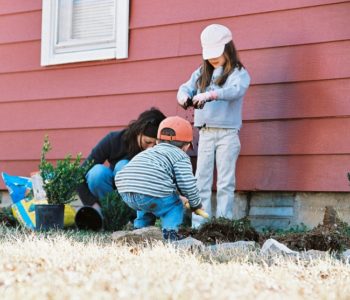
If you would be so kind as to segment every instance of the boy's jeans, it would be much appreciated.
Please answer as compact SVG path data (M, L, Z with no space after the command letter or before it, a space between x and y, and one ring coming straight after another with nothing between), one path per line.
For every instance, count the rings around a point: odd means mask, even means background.
M154 224L154 216L159 217L162 223L162 228L168 230L178 230L178 227L182 224L183 218L183 204L178 195L174 194L163 198L156 198L151 196L135 193L120 193L123 200L126 204L137 211L137 217L134 222L134 228L141 228L149 226Z
M235 175L236 163L241 147L237 129L209 128L202 128L199 133L199 140L196 175L198 188L200 193L200 197L202 201L203 208L211 217L211 200L213 179L214 163L216 163L217 175L217 207L214 216L219 217L224 217L229 219L233 219L233 208L235 185ZM197 228L206 220L192 213L192 227Z
M104 197L115 189L114 184L114 178L117 173L130 161L126 160L120 160L115 166L114 170L111 169L101 164L96 164L90 169L86 175L86 181L90 191L93 195L99 199L103 199Z

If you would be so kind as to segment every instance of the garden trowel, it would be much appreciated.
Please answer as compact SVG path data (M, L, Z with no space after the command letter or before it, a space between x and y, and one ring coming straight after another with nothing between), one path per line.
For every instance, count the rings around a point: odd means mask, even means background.
M195 214L207 219L209 219L209 216L207 212L206 212L202 209L196 209L194 212ZM187 202L185 205L186 208L189 209L190 209L190 204Z

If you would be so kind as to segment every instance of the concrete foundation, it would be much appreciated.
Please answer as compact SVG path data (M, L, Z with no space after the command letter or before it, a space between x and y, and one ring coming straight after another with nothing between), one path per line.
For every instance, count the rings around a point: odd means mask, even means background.
M287 229L293 227L299 226L303 224L310 229L322 223L325 209L326 206L333 206L336 210L342 220L350 224L350 193L298 193L276 192L249 192L241 193L239 192L235 194L234 218L237 219L248 216L251 221L252 226L258 230L269 229ZM215 194L213 200L213 207L215 207Z
M234 218L239 219L248 216L252 224L257 230L270 229L286 229L303 224L310 229L323 222L324 211L326 206L333 206L336 210L342 220L350 224L350 193L295 193L273 192L237 192L235 195ZM0 206L9 206L12 202L7 192L0 190L0 198L1 202ZM213 202L213 209L215 209L216 203L215 193L212 200ZM76 201L72 206L80 206L82 202Z

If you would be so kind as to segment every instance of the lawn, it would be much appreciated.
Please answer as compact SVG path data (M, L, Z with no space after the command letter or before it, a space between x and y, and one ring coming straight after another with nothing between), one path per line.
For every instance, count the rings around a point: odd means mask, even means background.
M181 250L160 242L146 247L115 244L107 233L91 233L72 231L63 231L44 234L0 226L0 299L283 299L350 299L350 265L329 256L322 260L304 261L279 257L265 259L253 251L232 253L228 256L212 255Z

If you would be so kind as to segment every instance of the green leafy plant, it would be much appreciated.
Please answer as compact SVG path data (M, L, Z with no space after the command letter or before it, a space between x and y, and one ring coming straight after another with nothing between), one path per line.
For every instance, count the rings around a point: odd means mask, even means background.
M0 210L0 223L3 223L5 226L14 227L18 225L18 222L14 216L12 212L11 206L7 206L9 207L1 207Z
M123 202L120 196L117 191L107 194L107 196L100 200L101 203L102 213L104 217L104 226L105 230L112 231L120 230L124 229L126 225L136 217L136 212Z
M47 154L52 148L47 135L45 137L41 153L41 159L39 167L40 173L43 180L43 187L46 193L47 199L49 204L65 204L75 200L77 186L82 183L84 180L85 175L89 167L89 163L84 167L80 165L82 153L77 154L76 158L73 160L71 155L67 155L63 160L58 160L55 166L47 160Z

